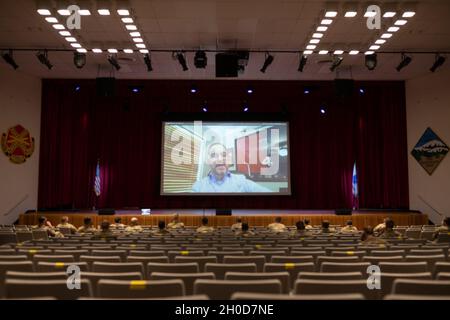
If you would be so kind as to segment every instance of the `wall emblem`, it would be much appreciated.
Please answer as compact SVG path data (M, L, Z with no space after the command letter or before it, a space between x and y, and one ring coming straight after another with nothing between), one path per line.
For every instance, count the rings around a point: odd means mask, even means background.
M35 143L34 138L30 135L29 131L20 125L16 125L16 126L9 128L7 132L2 134L1 141L1 146L2 150L5 154L10 160L12 162L16 164L22 164L33 154L34 150Z
M414 148L411 153L413 156L429 175L431 175L439 165L449 151L449 147L435 134L431 128L427 128L422 136Z

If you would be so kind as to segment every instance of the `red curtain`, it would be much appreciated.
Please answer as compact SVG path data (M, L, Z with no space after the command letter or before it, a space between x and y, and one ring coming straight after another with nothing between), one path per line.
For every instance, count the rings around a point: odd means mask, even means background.
M328 209L352 207L352 170L354 162L358 162L361 207L394 208L407 206L408 196L406 145L406 127L403 82L362 82L355 85L365 87L366 94L360 95L357 90L348 98L336 98L334 82L266 81L203 81L117 80L115 98L98 98L94 80L43 80L39 190L39 208L72 207L76 208L107 207L121 208L132 207L169 208L228 208L232 202L232 208L291 209ZM292 196L218 196L160 196L161 119L164 110L174 112L199 112L206 99L209 113L241 112L245 100L252 113L281 112L284 105L289 113L291 176ZM97 158L101 161L102 193L97 200L93 188ZM197 95L189 92L193 84L199 89ZM248 95L246 90L251 84L255 94ZM139 86L140 92L132 93L132 86ZM309 94L304 93L305 86L311 90ZM319 112L323 106L326 114Z

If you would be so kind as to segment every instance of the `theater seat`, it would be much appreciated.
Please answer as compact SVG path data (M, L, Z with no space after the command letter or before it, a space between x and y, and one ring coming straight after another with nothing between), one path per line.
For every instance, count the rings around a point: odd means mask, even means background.
M254 293L237 292L232 295L231 300L293 300L363 300L365 299L364 295L360 294L325 294L303 295L298 295L276 294Z
M379 264L381 272L384 273L419 273L428 272L428 266L426 262L380 262Z
M66 272L62 271L52 272L34 272L12 271L7 271L5 277L5 279L20 279L24 280L28 279L33 280L66 280L68 276Z
M167 280L154 280L150 281L140 280L102 280L97 283L97 297L104 298L151 298L162 297L185 296L185 290L183 281L179 279Z
M298 279L322 280L359 280L363 279L362 273L360 272L335 272L337 273L331 272L333 273L325 272L300 272L298 275Z
M186 291L186 295L192 295L194 288L194 284L197 279L209 279L214 280L215 276L213 272L193 273L171 273L157 272L153 272L151 275L149 280L159 280L180 279L183 281Z
M65 271L69 265L75 265L79 267L81 272L82 271L86 271L90 268L86 262L71 262L67 263L61 262L43 262L41 261L37 263L36 268L38 272L50 272L61 271L61 270Z
M83 279L87 279L91 281L91 285L93 290L94 295L96 294L98 281L102 279L109 280L143 280L143 275L139 272L115 272L111 273L103 272L81 272L81 276Z
M142 262L94 262L92 265L92 272L103 272L107 273L120 272L138 272L144 275L144 267Z
M256 272L256 264L254 263L207 263L205 266L205 272L213 272L218 280L223 280L225 277L225 273L228 272L234 271L235 272Z
M256 265L256 272L262 272L263 270L264 264L266 261L266 257L263 255L254 255L252 256L225 256L223 259L223 263L227 264L246 263L255 263Z
M308 262L310 263L265 263L263 271L266 272L282 272L287 271L290 275L290 287L293 288L294 283L299 273L304 271L309 272L313 272L315 271L315 267L314 263Z
M92 291L90 281L82 278L80 281L80 289L69 290L67 286L67 280L33 280L9 279L5 281L5 296L8 298L25 298L34 297L49 296L64 300L75 299L84 296L92 296Z
M254 272L256 273L250 272L251 273L243 272L226 272L225 276L225 280L258 280L271 279L275 279L279 280L282 286L282 294L289 294L290 290L290 273L286 272Z
M394 294L421 295L450 296L450 281L438 280L427 280L405 279L398 279L394 281L392 292Z
M152 272L157 272L180 273L198 273L199 271L199 267L198 263L148 263L147 266L147 270L148 274L147 277L151 276Z
M362 294L367 299L377 299L378 295L377 290L369 290L367 286L367 280L318 280L300 279L295 281L294 292L296 294L304 294L308 295L315 294Z
M342 262L343 263L333 262L323 262L321 266L320 267L320 271L323 272L360 272L363 274L367 274L367 269L370 265L370 263L366 262L350 262L346 263Z

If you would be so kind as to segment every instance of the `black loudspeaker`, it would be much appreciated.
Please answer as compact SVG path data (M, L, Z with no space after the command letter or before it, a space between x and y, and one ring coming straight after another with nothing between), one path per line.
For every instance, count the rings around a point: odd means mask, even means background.
M345 208L343 209L336 209L335 212L336 215L352 215L352 209Z
M216 209L216 216L231 216L232 214L232 210L230 209Z
M96 83L97 95L101 97L114 97L115 95L115 78L96 78Z
M334 83L335 83L335 92L337 96L343 98L352 96L352 95L354 88L354 81L350 79L336 79Z
M102 208L104 209L99 209L98 211L98 215L114 215L115 213L115 209L109 208Z
M239 57L237 54L231 53L219 53L215 56L216 62L215 60L216 70L216 77L237 77L238 75L238 63Z

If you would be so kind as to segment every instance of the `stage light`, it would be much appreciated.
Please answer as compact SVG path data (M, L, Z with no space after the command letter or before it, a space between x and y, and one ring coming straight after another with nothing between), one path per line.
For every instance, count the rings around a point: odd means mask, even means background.
M343 57L335 56L334 55L332 65L330 67L330 71L332 72L342 63L343 59Z
M387 41L383 39L379 39L374 42L376 43L374 44L379 45L383 44Z
M130 31L134 31L138 29L137 28L135 25L131 24L127 24L126 26L125 24L126 29Z
M72 37L66 37L65 40L69 42L76 42L77 41L76 38Z
M127 18L123 18L121 19L123 23L127 24L131 24L134 23L133 19L129 17L125 17Z
M320 50L319 53L319 55L324 55L328 54L328 50Z
M359 90L360 95L361 94L364 94L365 93L365 89L361 87Z
M75 52L74 55L73 61L76 68L80 69L84 67L86 63L86 54L84 53Z
M322 106L320 109L320 113L324 115L325 113L326 115L326 110L325 106Z
M317 49L315 48L318 46L314 45L308 45L307 44L306 49L311 50Z
M140 49L139 52L143 54L148 54L149 52L149 50L147 49Z
M367 68L367 69L371 71L375 69L377 65L377 55L373 53L374 54L369 54L365 55L365 65Z
M75 50L78 52L81 53L87 53L87 49L83 48L79 48Z
M387 31L387 32L391 33L396 32L401 28L394 26L393 27L389 27Z
M15 70L18 69L19 66L18 66L13 57L13 53L12 50L8 50L1 53L2 57L5 61L8 64L12 66Z
M321 26L317 27L316 31L319 32L323 32L327 31L328 27L326 26Z
M185 56L183 52L179 52L175 53L175 56L181 66L183 71L187 71L188 69L188 68Z
M359 50L352 50L348 53L351 55L355 55L359 54Z
M143 43L137 43L135 44L137 48L145 49L146 47L147 46Z
M243 112L248 112L249 111L249 107L246 100L245 102L244 100L243 108Z
M400 19L398 20L393 24L397 26L402 26L406 24L407 22L407 20Z
M445 57L438 54L439 55L436 55L435 61L431 68L430 69L431 72L435 72L437 68L438 68L444 64L446 60L446 58Z
M47 9L38 9L37 11L39 15L46 16L51 15L51 12Z
M80 91L81 88L78 84L77 86L76 84L75 89L76 92Z
M380 49L380 45L374 45L370 46L369 50L379 50Z
M303 91L305 95L307 95L311 93L311 89L309 87L305 87Z
M124 9L118 9L117 12L120 16L128 16L130 14L129 11L130 10Z
M53 67L53 66L50 62L48 58L48 53L45 49L45 51L40 51L37 53L37 57L41 64L45 65L50 71Z
M81 48L82 47L81 44L77 43L70 43L70 45L74 48Z
M306 50L302 52L305 54L303 55L309 55L313 53L313 51L311 50Z
M344 53L344 51L342 50L335 50L334 53L336 55L340 55Z
M356 16L357 15L357 11L352 11L350 10L346 12L345 13L344 17L346 17L351 18Z
M62 31L59 31L59 34L62 36L66 37L71 36L70 32L68 31L64 31L66 30Z
M132 32L130 32L130 36L133 37L141 37L141 36L140 32L136 31Z
M265 73L267 69L272 63L274 59L274 57L267 52L266 55L265 60L263 66L260 70L260 72Z
M149 72L153 71L152 65L151 58L149 53L145 53L147 54L144 54L144 61L147 67L147 71Z
M139 93L140 90L138 89L140 88L134 87L132 89L133 94L134 93Z
M196 86L192 86L190 89L190 92L193 93L197 93L197 91L198 91Z
M395 16L396 14L396 12L392 11L386 11L383 15L384 18L391 18Z
M252 87L248 87L247 89L247 93L249 94L253 94L254 90Z
M102 53L102 49L96 48L95 48L91 50L93 51L91 52L98 53Z
M107 50L109 53L118 53L118 50L114 48L111 48Z
M135 51L132 49L124 49L123 52L129 54L133 53Z
M207 59L206 52L202 50L198 50L200 51L196 51L194 58L194 64L196 68L206 68L207 64Z
M114 54L110 54L112 55L109 55L107 59L108 59L108 61L117 71L121 68L117 60L115 55Z
M399 64L396 68L396 69L399 73L400 71L411 63L412 59L411 57L404 54L402 54L401 58L401 62Z
M244 112L248 112L249 110L249 108L245 106L243 110Z
M333 20L331 19L323 19L320 24L323 25L328 25L332 24Z
M303 71L308 59L306 55L305 57L304 53L303 55L301 55L299 63L298 70L299 72L303 72Z
M110 13L109 9L99 9L97 10L99 14L103 16L110 15Z
M63 30L65 29L64 25L60 24L54 24L52 25L54 29L59 30Z
M45 20L50 23L58 23L58 20L54 17L46 17Z
M413 11L407 11L403 13L402 17L405 18L410 18L414 16L415 14L415 12Z
M381 38L384 39L388 39L392 37L392 34L390 33L385 33L381 35Z

